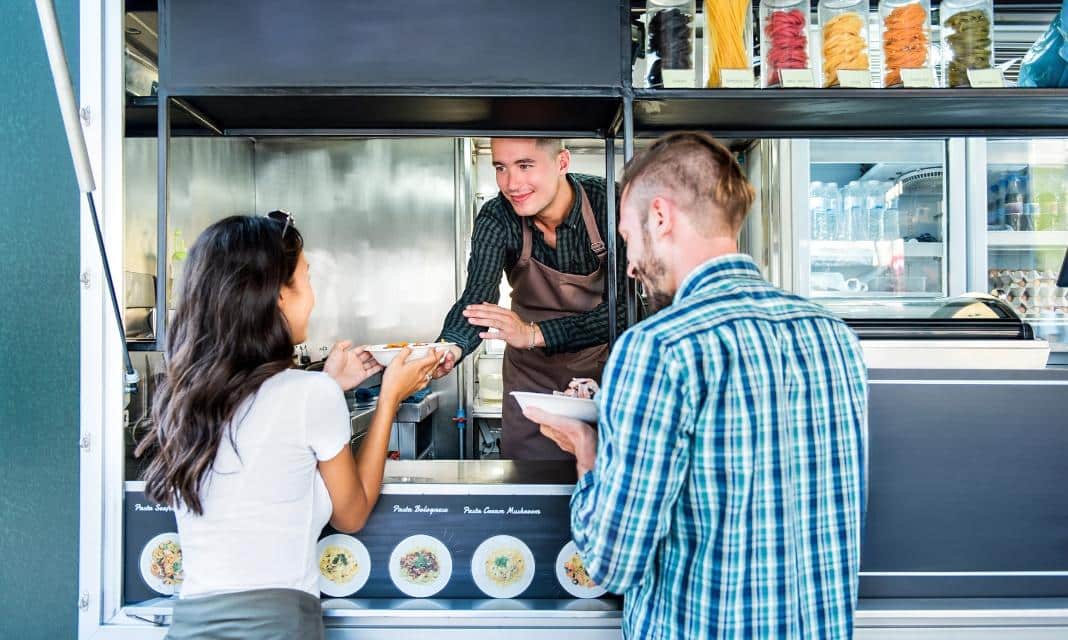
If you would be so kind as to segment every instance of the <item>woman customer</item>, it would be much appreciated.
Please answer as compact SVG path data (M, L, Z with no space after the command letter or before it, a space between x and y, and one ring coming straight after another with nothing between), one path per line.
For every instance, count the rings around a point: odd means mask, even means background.
M315 302L301 236L287 213L273 212L264 217L227 217L201 233L189 254L174 321L168 335L165 375L155 397L151 428L136 452L147 457L146 490L148 497L174 506L182 546L185 577L168 638L272 638L323 638L316 541L327 521L343 532L361 529L379 496L391 426L401 400L426 386L440 356L435 353L407 363L411 351L402 352L384 371L377 410L364 443L356 457L351 454L349 413L343 394L382 369L369 354L344 342L334 345L321 374L292 368L294 345L305 341L309 317Z

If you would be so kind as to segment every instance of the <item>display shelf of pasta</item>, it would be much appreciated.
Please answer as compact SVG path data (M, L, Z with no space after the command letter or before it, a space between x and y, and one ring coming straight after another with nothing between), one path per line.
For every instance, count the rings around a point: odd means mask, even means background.
M905 86L905 77L909 71L933 73L930 48L931 40L931 9L929 0L882 0L879 4L879 23L883 58L881 76L883 88Z
M706 72L704 85L708 88L732 88L736 89L753 88L754 82L752 55L754 36L750 0L705 0L703 5Z
M777 88L791 85L790 77L799 83L793 86L814 87L809 46L809 0L761 0L759 12L761 29L761 88Z
M992 0L943 0L940 6L940 36L944 86L951 88L972 87L969 72L992 69L994 59L994 39L993 35L994 9Z
M648 38L647 51L648 69L646 80L650 88L692 88L696 85L698 72L695 60L695 26L696 9L694 0L648 0L646 11Z
M870 8L868 0L819 0L818 15L821 44L821 64L822 70L821 85L828 88L846 86L857 88L871 88L869 21Z

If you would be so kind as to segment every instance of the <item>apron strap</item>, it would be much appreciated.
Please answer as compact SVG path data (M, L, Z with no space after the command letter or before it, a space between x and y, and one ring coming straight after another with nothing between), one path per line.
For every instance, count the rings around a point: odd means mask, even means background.
M522 230L522 248L519 260L519 263L526 263L530 261L532 250L532 233L528 219L520 217L519 219Z
M584 188L580 184L579 189L581 197L581 210L586 229L591 242L591 249L600 261L607 255L607 249L598 229L592 207Z

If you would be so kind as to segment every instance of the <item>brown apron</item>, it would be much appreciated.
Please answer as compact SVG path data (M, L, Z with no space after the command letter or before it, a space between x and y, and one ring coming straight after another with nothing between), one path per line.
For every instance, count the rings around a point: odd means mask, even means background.
M543 350L506 347L503 361L502 458L530 460L565 460L574 458L540 433L539 426L525 418L511 392L522 391L548 393L565 390L572 378L585 377L599 380L608 356L607 343L572 352L547 355ZM527 220L521 220L523 231L523 246L521 256L507 275L512 289L511 309L525 322L537 322L590 311L602 303L604 292L606 252L588 197L580 184L581 212L591 243L591 249L599 259L599 268L590 275L576 275L559 272L531 258L532 232Z

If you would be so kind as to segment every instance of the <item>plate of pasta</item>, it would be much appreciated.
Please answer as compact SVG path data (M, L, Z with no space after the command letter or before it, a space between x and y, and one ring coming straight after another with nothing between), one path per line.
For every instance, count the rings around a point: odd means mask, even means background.
M530 585L534 576L535 562L532 552L526 544L517 538L505 535L499 535L486 539L473 553L471 569L475 584L483 593L493 598L514 598L522 594Z
M434 537L425 535L413 535L403 540L394 548L389 561L389 572L394 585L404 594L414 598L424 598L432 596L445 587L451 578L452 566L451 555L443 543Z
M328 596L341 598L352 595L364 586L370 574L371 564L370 556L365 546L356 538L343 534L335 534L322 538L317 545L317 562L319 569L318 585L320 592Z
M143 547L140 557L140 568L142 577L148 587L161 595L169 596L178 593L184 578L182 555L178 534L173 531L155 536Z
M395 343L379 344L366 346L365 350L371 354L377 362L383 366L388 366L392 361L405 347L412 350L409 357L409 361L426 357L431 349L437 350L443 358L450 347L455 346L455 343L447 342L428 343L424 342L393 342Z
M556 575L560 584L568 593L577 598L597 598L605 594L606 590L596 584L589 575L584 562L574 542L570 540L560 551L556 560Z

